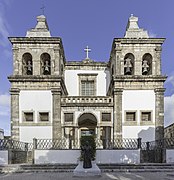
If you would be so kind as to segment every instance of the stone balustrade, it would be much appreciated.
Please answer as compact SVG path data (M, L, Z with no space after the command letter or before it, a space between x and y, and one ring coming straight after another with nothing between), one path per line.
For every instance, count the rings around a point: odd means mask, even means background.
M66 97L62 97L61 99L61 103L62 105L69 104L111 104L113 103L113 99L112 97L104 96L92 96L94 97L90 96L85 97L77 96L70 96Z

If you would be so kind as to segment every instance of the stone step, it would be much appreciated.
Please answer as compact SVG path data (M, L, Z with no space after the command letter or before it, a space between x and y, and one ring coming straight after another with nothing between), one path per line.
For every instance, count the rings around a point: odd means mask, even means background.
M47 164L43 165L21 164L14 164L12 165L0 166L0 173L11 173L34 172L73 172L77 165L67 164L68 165L62 164ZM101 169L102 172L158 172L162 171L167 172L173 172L174 170L174 164L137 164L139 165L131 164L130 165L124 164L114 164L110 165L106 164L101 164L97 166Z

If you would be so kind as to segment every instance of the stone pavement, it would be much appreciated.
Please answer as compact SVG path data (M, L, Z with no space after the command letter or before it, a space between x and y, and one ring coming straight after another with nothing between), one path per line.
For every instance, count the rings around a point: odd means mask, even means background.
M78 177L73 177L73 173L72 172L66 173L55 173L51 172L53 173L24 173L4 174L0 174L0 180L17 180L21 179L22 180L78 180L82 179L87 180L173 180L174 178L174 171L173 173L165 172L156 172L152 173L148 172L134 172L136 173L130 172L132 173L128 172L123 173L119 172L111 173L102 173L102 176L100 177L82 177L84 178Z

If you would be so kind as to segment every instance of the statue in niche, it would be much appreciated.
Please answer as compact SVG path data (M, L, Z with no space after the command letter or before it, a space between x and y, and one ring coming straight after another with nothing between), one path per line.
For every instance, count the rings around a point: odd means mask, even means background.
M148 60L144 59L146 60L143 60L142 67L142 73L143 75L147 75L149 71L149 69Z
M132 66L133 68L132 63L130 58L126 58L128 59L125 59L125 63L124 67L125 71L125 75L131 75L132 73Z
M32 75L32 61L30 60L28 60L26 64L26 75Z
M90 146L88 141L85 142L87 143L83 146L81 146L82 153L83 159L83 167L84 169L88 168L92 168L91 157L92 154L92 150L91 146Z

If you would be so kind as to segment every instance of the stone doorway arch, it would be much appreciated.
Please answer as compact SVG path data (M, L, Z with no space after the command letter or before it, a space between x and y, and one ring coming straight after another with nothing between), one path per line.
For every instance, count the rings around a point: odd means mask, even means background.
M78 119L78 124L80 131L80 136L87 135L95 135L96 133L97 123L97 119L95 115L91 113L84 113L80 115Z

